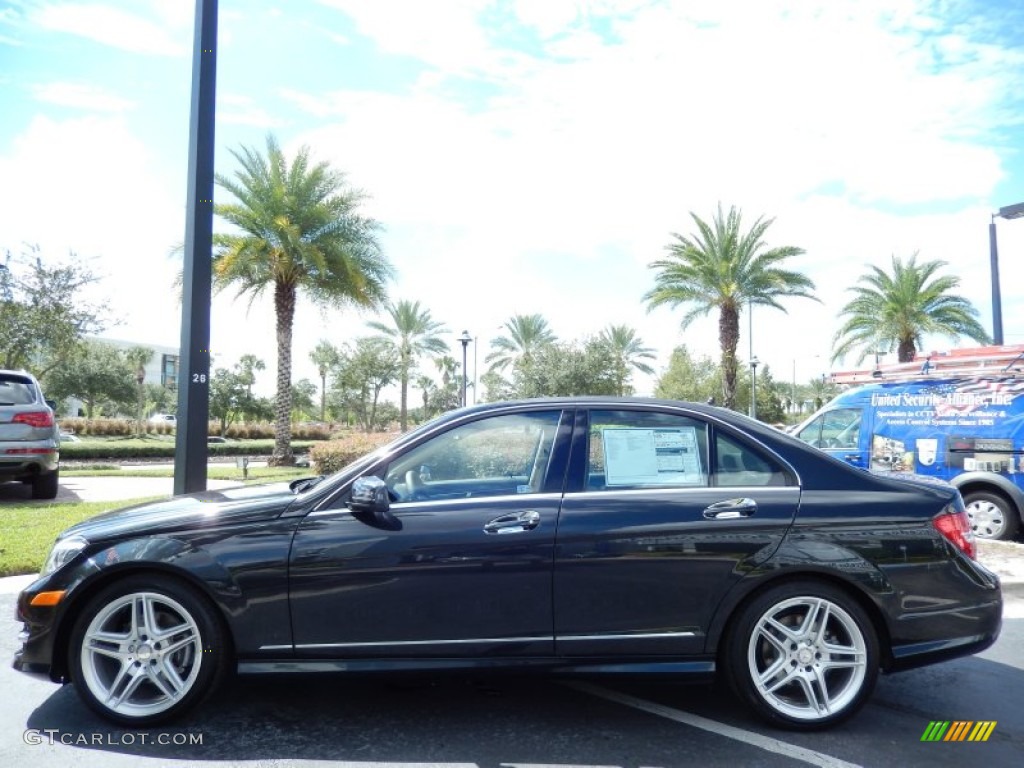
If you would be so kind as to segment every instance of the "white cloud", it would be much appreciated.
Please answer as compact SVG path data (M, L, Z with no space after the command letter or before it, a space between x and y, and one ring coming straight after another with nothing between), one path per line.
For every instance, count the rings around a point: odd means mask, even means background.
M134 53L165 56L186 56L190 50L191 26L183 26L183 16L178 13L167 13L168 3L160 3L158 7L161 11L158 20L153 20L111 5L78 2L45 4L35 9L31 14L31 22L46 29L68 33L89 39L102 44Z
M53 82L34 85L32 89L34 97L39 101L47 103L99 112L123 112L135 107L135 103L116 94L100 86L84 83Z

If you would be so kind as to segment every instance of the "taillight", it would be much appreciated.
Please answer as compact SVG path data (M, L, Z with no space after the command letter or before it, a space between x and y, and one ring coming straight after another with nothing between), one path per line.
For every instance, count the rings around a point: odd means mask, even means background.
M932 520L933 527L962 552L972 559L976 559L976 546L969 518L965 510L949 507Z
M52 427L54 423L53 416L50 411L41 411L39 412L28 412L15 414L12 420L13 423L25 423L35 428Z

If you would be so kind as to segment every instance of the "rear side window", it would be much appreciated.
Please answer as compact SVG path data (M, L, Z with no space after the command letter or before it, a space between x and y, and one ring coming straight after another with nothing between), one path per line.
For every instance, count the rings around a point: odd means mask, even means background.
M787 476L784 470L773 460L751 446L741 443L724 434L718 432L715 439L716 455L716 468L715 477L716 485L725 487L748 486L779 486L787 484Z
M1 374L0 379L0 405L22 405L36 402L35 388L31 380L24 377L7 374Z

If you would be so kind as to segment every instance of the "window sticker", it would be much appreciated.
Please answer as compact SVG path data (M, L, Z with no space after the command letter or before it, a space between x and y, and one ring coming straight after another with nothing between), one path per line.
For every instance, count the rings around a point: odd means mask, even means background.
M627 428L603 429L602 436L605 458L606 486L666 485L700 485L704 483L695 427L688 427L647 429Z

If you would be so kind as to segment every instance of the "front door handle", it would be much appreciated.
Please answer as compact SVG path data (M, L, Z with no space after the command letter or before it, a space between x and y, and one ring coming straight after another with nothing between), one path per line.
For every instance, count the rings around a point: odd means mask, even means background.
M532 510L500 516L486 523L483 528L484 532L490 534L502 534L519 533L532 530L538 527L541 517L539 512Z
M734 519L742 517L748 517L754 514L757 509L757 504L753 499L746 497L725 500L712 504L703 510L703 516L708 519Z

